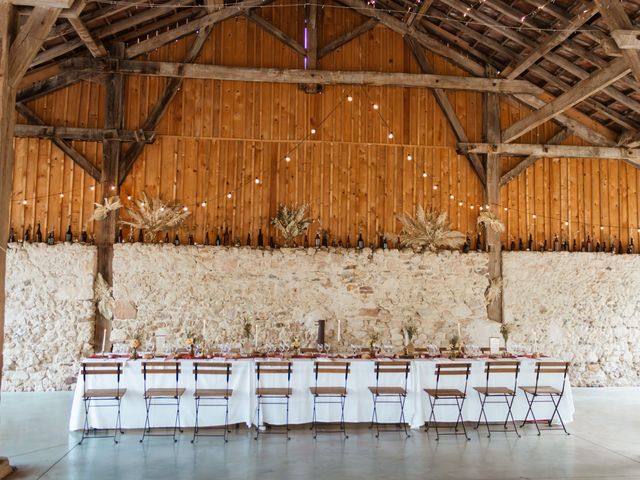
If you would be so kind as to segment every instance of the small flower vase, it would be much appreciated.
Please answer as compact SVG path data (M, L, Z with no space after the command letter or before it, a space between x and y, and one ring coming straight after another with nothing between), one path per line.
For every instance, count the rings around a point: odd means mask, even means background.
M195 358L195 345L193 344L190 345L190 350L189 355L193 358Z
M406 355L414 355L415 353L415 347L413 343L411 342L410 342L406 345L405 350Z
M253 350L253 345L250 339L245 339L242 346L244 354L247 355L249 355Z
M137 353L137 348L133 347L135 348L132 348L131 353L130 355L131 359L136 360L139 358L138 351Z

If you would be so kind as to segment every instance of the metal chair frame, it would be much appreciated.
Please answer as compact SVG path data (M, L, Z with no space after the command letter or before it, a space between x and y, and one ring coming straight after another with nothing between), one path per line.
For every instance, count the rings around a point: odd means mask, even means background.
M142 371L144 383L144 395L146 414L142 437L140 443L144 441L145 437L158 436L169 436L173 437L174 443L177 442L176 434L178 430L181 434L183 431L180 425L180 401L185 389L179 387L179 379L181 371L181 364L177 361L151 361L149 362L142 362ZM156 433L151 433L150 416L150 411L152 406L176 406L176 417L172 434ZM172 394L160 395L151 395L154 389L147 389L147 375L157 375L159 374L175 374L175 388ZM165 389L168 391L172 389Z
M232 364L228 362L194 362L193 367L193 371L195 383L195 390L194 394L195 404L195 421L193 438L190 443L194 443L197 437L223 437L225 442L228 443L228 433L230 433L228 422L229 416L229 398L232 396L233 392L229 387L230 378L232 370ZM218 433L199 433L200 428L199 423L199 415L200 407L208 407L225 407L225 415L224 430L222 434ZM208 394L198 389L198 375L224 375L226 380L222 395ZM219 427L204 427L210 431Z
M314 432L313 438L316 439L319 431L317 427L319 423L331 423L329 422L317 422L316 408L317 404L340 404L341 410L340 425L338 430L321 430L320 433L341 433L348 439L344 419L344 412L347 393L347 388L348 376L350 372L350 362L319 362L314 362L315 384L315 388L310 388L314 400L312 425L311 428ZM319 386L318 382L320 374L340 374L344 375L344 393L319 393L323 386Z
M256 417L256 433L254 439L257 441L260 435L286 435L287 440L291 439L289 435L289 401L292 394L291 387L292 362L256 362L255 368L257 381L256 394L257 398ZM286 422L284 431L269 431L260 429L261 405L286 405ZM259 393L261 389L260 384L261 375L280 374L286 374L287 378L287 384L286 391L291 393L283 394L279 394Z
M410 361L376 361L375 365L376 383L375 387L368 387L373 396L373 406L372 419L369 429L375 424L376 428L376 439L381 432L404 432L406 437L410 437L404 413L404 408L407 395L407 387L408 377L410 370ZM400 404L400 409L399 428L395 429L380 429L380 424L377 417L377 410L378 404L386 404ZM394 374L399 373L404 374L404 382L401 388L401 393L381 393L380 389L385 387L380 387L379 382L381 374ZM398 397L396 401L395 397Z
M117 436L118 432L125 434L121 427L121 401L126 392L126 388L124 389L120 388L120 381L122 374L122 362L83 362L81 365L81 372L83 379L83 400L85 413L85 417L81 439L78 444L81 445L84 440L88 438L113 438L116 445L118 443ZM89 420L90 408L109 408L117 408L116 421L113 435L97 435L99 429L90 427ZM112 392L105 389L95 390L87 389L88 377L97 375L116 375L116 382L115 395L108 395Z
M485 364L486 382L484 391L479 387L473 387L478 394L481 405L481 411L475 429L479 428L483 416L489 439L491 436L491 432L499 432L502 430L492 430L488 421L485 410L485 404L507 404L507 415L503 425L505 431L509 431L507 426L510 417L513 426L513 430L519 438L520 437L515 420L512 413L512 406L517 394L517 387L518 377L520 370L520 361L488 361ZM507 389L499 387L489 387L491 374L513 374L513 389ZM490 398L495 400L489 400Z
M532 387L522 386L519 388L524 392L526 400L528 404L528 411L522 424L521 429L527 423L530 413L539 435L541 435L541 430L539 426L539 422L534 413L533 408L534 403L553 403L554 409L551 418L545 421L549 426L543 430L549 431L554 430L563 430L567 435L571 435L567 430L559 411L559 405L564 395L570 362L536 362L536 382L533 393L526 390ZM562 386L559 392L537 391L540 389L548 389L549 387L540 385L540 378L541 374L563 374ZM556 414L562 427L555 428L551 426ZM539 397L544 398L548 396L549 400L538 400Z
M431 413L426 425L426 432L428 432L432 422L436 431L436 440L438 441L440 436L451 435L463 435L469 441L462 413L466 396L471 367L471 363L438 363L436 366L436 386L435 390L425 389L431 408ZM455 406L458 410L458 414L453 432L440 433L435 415L435 406ZM440 376L450 376L465 376L464 389L461 391L464 396L440 394ZM462 432L457 431L460 424L462 427ZM447 402L454 399L456 403ZM442 389L446 391L452 389Z

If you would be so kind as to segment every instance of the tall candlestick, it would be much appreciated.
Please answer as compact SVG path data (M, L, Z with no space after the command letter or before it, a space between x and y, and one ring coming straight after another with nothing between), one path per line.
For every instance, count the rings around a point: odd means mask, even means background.
M461 338L461 330L460 323L459 321L457 325L458 331L458 337Z
M341 321L339 318L338 322L337 339L338 343L340 343L341 339Z
M103 331L103 335L102 344L101 354L104 355L105 348L106 342L106 335L107 331L106 327Z

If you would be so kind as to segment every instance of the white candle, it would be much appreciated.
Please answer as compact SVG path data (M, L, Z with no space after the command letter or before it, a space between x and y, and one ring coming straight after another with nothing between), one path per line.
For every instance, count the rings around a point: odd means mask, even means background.
M341 340L341 321L339 318L338 323L337 336L337 340L339 344Z
M107 330L106 327L103 331L102 349L101 351L102 355L104 355L106 343L106 336Z
M534 331L533 333L534 337L534 352L531 353L537 353L537 334L535 330Z
M408 346L409 343L408 338L407 330L405 329L403 329L404 342L404 346Z
M254 346L257 350L258 344L258 332L259 330L258 325L256 325L254 331Z
M460 323L459 321L457 325L458 329L458 337L461 338L461 330Z

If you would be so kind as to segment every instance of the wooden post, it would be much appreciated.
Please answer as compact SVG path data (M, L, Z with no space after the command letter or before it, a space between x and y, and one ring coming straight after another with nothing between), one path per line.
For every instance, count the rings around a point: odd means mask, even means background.
M117 211L110 213L106 219L100 222L96 229L97 259L97 270L109 285L113 286L113 273L112 269L113 257L113 245L116 239L118 216ZM104 129L122 129L124 113L124 76L118 73L110 73L107 78L106 85L105 118ZM110 197L119 194L120 141L106 138L103 143L103 162L100 181L103 197ZM104 350L109 351L111 346L109 340L112 322L96 312L96 320L94 336L94 346L102 345L105 330L107 339ZM114 45L110 54L114 61L124 57L124 44L119 43Z
M485 196L486 204L496 215L500 215L499 209L500 199L501 156L490 152L486 157L486 179ZM500 96L495 93L487 93L484 98L484 134L488 143L500 143L501 138L500 121ZM489 254L489 277L492 282L502 278L502 260L500 234L487 228L485 240ZM487 308L489 319L502 323L502 292ZM496 73L492 67L487 67L487 78L495 77Z
M0 359L0 389L3 367L4 320L5 314L5 286L6 264L6 251L9 232L9 217L12 183L13 159L13 134L16 117L15 110L15 98L16 92L11 85L9 70L9 54L11 43L16 27L16 10L8 0L0 0L0 220ZM4 478L14 471L5 457L0 457L0 478Z

